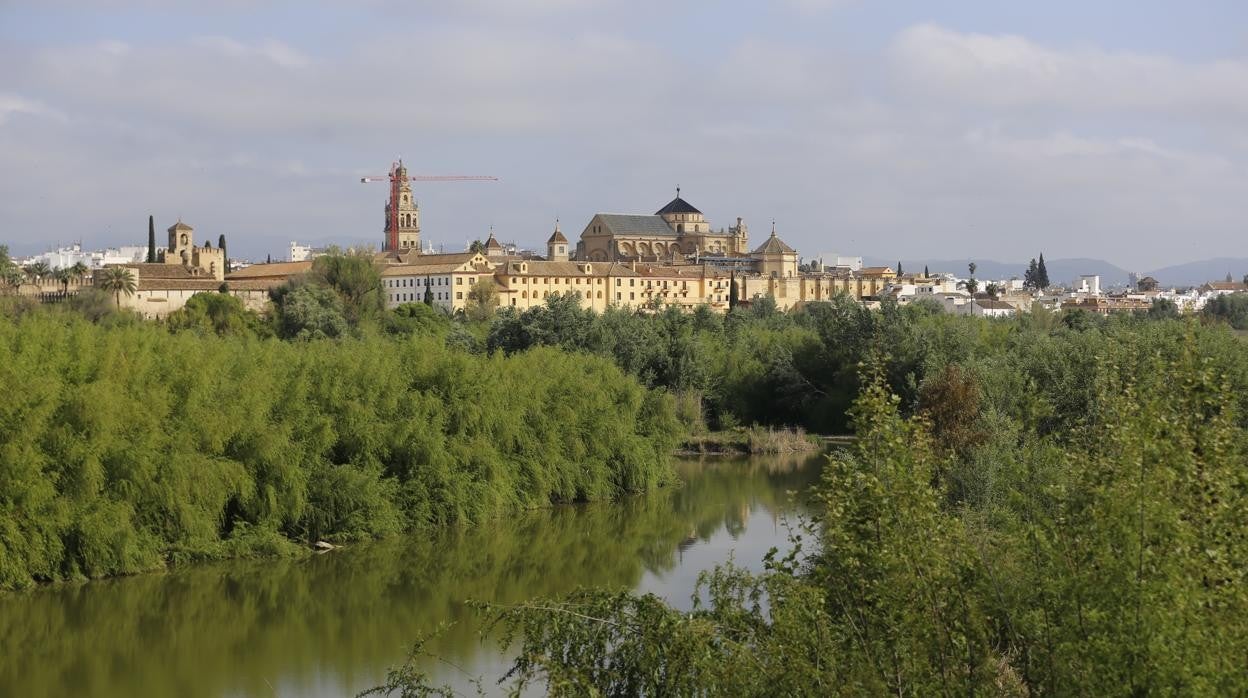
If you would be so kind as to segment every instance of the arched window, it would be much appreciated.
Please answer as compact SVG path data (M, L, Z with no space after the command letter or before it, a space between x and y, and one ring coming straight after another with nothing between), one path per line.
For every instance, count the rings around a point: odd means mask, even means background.
M180 237L180 245L184 245L188 244L188 238L187 236L184 232Z

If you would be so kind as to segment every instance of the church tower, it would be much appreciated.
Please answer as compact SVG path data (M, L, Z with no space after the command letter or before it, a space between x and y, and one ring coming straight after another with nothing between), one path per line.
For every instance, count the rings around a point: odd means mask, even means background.
M555 230L548 240L547 243L548 250L547 259L551 261L556 261L565 262L569 260L569 242L560 230L558 222L556 220Z
M405 251L413 249L420 251L420 235L419 208L413 197L406 168L400 160L392 176L398 185L392 190L393 194L386 206L386 222L385 229L387 241L395 241L397 251ZM391 225L397 220L397 228L391 232ZM392 206L397 210L397 217L392 214Z
M193 262L192 255L194 251L193 228L179 220L167 230L169 242L165 255L166 263L189 265Z

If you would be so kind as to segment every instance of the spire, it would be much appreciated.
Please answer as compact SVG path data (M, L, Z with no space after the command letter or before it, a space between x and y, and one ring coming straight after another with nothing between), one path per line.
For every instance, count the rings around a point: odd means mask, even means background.
M776 237L776 232L775 221L773 218L772 222L771 233L771 237Z
M681 189L679 184L677 185L676 186L676 198L680 198L680 193Z

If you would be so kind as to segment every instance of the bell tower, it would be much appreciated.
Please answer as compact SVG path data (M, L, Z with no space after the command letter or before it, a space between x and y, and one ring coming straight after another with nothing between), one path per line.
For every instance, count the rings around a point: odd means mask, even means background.
M386 240L397 240L397 250L404 251L413 249L420 251L420 235L419 208L413 196L406 168L400 160L392 175L396 185L392 190L392 196L386 207ZM393 232L390 228L397 222L397 226Z
M560 230L558 220L556 220L554 231L547 241L547 259L551 261L558 261L565 262L569 260L569 242Z

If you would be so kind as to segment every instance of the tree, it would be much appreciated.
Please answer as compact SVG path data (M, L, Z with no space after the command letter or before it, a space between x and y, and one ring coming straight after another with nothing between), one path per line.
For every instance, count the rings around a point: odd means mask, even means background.
M1238 330L1248 330L1248 294L1238 293L1219 295L1210 300L1205 306L1202 312L1205 318L1222 320L1227 322L1234 328Z
M729 309L730 311L736 308L739 303L739 292L737 283L735 279L735 274L733 274L730 281L729 296Z
M349 322L356 325L363 319L375 316L384 309L385 295L379 270L370 254L334 253L324 255L314 260L311 272L312 278L334 290L342 298L345 315Z
M310 283L303 283L276 291L274 320L278 334L283 338L305 340L332 338L345 335L349 329L342 298L329 287Z
M977 269L977 265L973 262L968 263L968 268L970 276L973 277Z
M903 269L902 264L899 259L897 263L896 275L899 277L903 275Z
M26 266L25 271L28 277L32 282L37 284L45 278L51 275L51 269L46 262L40 261Z
M222 250L222 254L224 261L224 271L228 274L231 270L230 260L228 254L225 235L221 234L218 241L218 247Z
M220 336L239 335L269 334L259 315L252 311L245 309L240 300L232 295L221 293L197 293L189 299L184 307L170 314L167 320L170 331L181 331L190 330L205 334L215 334Z
M428 306L432 306L434 301L434 295L428 278L426 278L423 299L424 304Z
M471 242L468 248L469 252L480 254L485 254L485 245L480 239L476 239Z
M1047 289L1050 285L1050 281L1043 254L1041 253L1038 260L1036 280L1038 286L1038 290L1042 290Z
M1028 267L1024 276L1024 287L1031 289L1036 289L1037 287L1038 265L1036 259L1032 258L1029 262Z
M0 271L0 277L11 292L17 292L24 280L24 274L15 266Z
M992 299L996 299L999 297L1000 287L994 282L990 282L985 286L985 291Z
M85 264L80 261L70 267L69 270L74 280L81 283L82 279L88 275L89 269Z
M930 278L930 273L927 265L925 265L924 268L924 278Z
M1233 283L1234 280L1232 274L1228 271L1225 277L1225 282L1228 283Z
M978 283L974 277L977 266L973 261L968 264L968 269L970 275L966 283L966 288L969 294L974 295L978 289Z
M72 277L72 273L69 268L58 268L53 274L56 279L61 285L63 294L67 293L69 284Z
M491 277L481 277L467 293L467 314L472 320L484 321L490 318L499 304L499 292Z
M266 264L271 264L272 262L271 258L271 254L266 254Z
M1144 313L1147 318L1151 320L1161 320L1176 319L1180 317L1180 312L1178 307L1173 301L1163 298L1157 298L1153 302L1149 309Z
M113 293L117 308L120 309L120 297L122 293L128 296L133 295L137 289L136 281L131 271L123 266L111 266L106 268L100 276L99 285L101 289Z
M149 224L148 247L146 262L149 263L157 263L156 248L156 238L154 224L154 217L149 214Z

